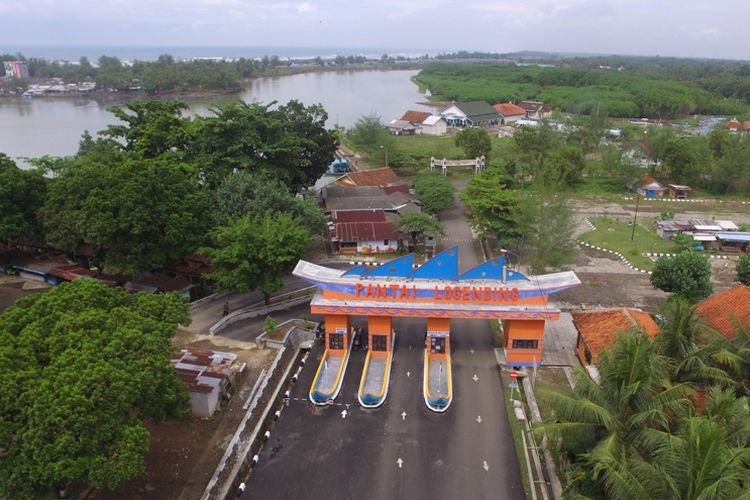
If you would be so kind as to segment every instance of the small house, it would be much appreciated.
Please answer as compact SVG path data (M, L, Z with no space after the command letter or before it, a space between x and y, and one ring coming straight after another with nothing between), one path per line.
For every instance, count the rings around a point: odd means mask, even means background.
M739 328L750 329L750 287L739 284L728 290L716 293L696 305L695 311L705 324L726 338L731 341L735 339Z
M404 121L411 123L413 126L418 127L429 117L432 115L428 112L422 111L408 110L399 120Z
M237 358L237 354L217 351L207 351L188 348L181 350L179 354L172 356L171 361L179 377L188 388L190 395L192 414L198 417L208 418L213 415L222 398L228 399L235 374L235 369L234 365Z
M386 127L391 134L399 136L404 135L414 135L417 130L416 126L407 121L401 120L392 120Z
M658 334L659 328L655 321L648 313L636 308L608 308L604 309L572 312L573 323L578 333L576 345L576 354L581 363L595 381L599 382L598 365L601 353L613 345L618 335L633 329L639 329L652 338Z
M544 103L539 101L524 100L524 101L519 102L518 106L524 110L527 118L540 119L544 116L542 116L544 105Z
M720 251L725 252L739 252L746 253L750 252L750 232L732 231L720 231L715 233Z
M513 123L521 119L526 118L527 114L525 109L511 102L503 103L492 105L493 109L501 115L501 124L504 125Z
M676 199L687 199L690 191L692 191L692 188L686 185L668 184L667 187L667 196Z
M399 236L392 221L383 220L381 221L364 221L335 223L331 238L334 250L343 253L361 253L365 254L380 253L395 253L399 248Z
M639 194L647 198L651 198L662 197L667 189L667 188L658 182L653 177L645 176L631 184L631 188Z
M446 121L442 116L434 115L430 115L423 121L420 128L421 134L427 135L438 136L446 135L447 131L448 125Z
M449 127L485 127L494 126L500 124L502 118L500 114L484 101L470 101L468 102L457 102L450 105L438 113L446 120Z

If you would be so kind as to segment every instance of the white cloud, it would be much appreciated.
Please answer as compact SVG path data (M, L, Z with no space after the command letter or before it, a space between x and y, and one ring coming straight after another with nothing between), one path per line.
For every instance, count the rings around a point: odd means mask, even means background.
M301 15L303 15L308 14L313 12L317 9L316 8L308 2L303 2L296 6L297 13Z

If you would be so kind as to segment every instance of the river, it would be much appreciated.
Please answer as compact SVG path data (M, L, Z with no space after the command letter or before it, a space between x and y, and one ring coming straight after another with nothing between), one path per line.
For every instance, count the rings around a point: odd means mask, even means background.
M294 98L307 105L321 103L329 114L328 126L352 126L360 116L372 113L378 114L384 123L399 117L408 109L431 111L433 108L418 104L427 99L410 80L418 71L410 70L393 71L352 71L307 73L288 76L262 78L251 80L245 90L235 96L189 98L184 99L190 106L192 114L208 114L211 107L238 97L249 103L255 100L262 102L278 101L283 104ZM88 129L92 134L118 121L106 109L114 104L90 98L61 97L53 98L28 98L0 97L0 151L14 158L71 155L76 153L81 135Z

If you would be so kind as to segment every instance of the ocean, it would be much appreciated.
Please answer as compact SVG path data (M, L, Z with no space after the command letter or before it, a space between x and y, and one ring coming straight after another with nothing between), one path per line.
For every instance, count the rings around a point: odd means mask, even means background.
M0 45L0 54L13 54L20 53L27 57L37 57L55 61L77 61L83 56L94 62L102 55L115 56L124 61L140 60L145 61L156 60L160 55L169 54L178 60L196 58L219 58L234 59L242 57L249 58L261 58L265 56L277 56L283 59L312 59L316 57L332 58L338 55L347 56L364 56L370 58L378 58L385 54L395 57L416 57L428 54L432 56L442 52L434 49L394 48L372 47L365 48L347 47L326 47L238 46L37 46L24 46Z

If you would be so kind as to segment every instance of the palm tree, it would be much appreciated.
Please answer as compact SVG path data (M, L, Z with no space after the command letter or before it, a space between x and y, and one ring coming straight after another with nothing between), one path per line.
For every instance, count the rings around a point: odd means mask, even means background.
M621 334L611 349L602 353L599 364L600 384L595 383L582 368L577 370L577 383L572 397L556 393L547 393L554 405L558 422L544 425L543 430L559 436L565 450L571 455L578 456L589 469L593 480L599 484L608 497L628 499L651 498L652 486L647 479L654 475L639 474L639 470L649 463L654 439L651 430L667 434L676 428L680 416L687 414L691 405L688 395L692 390L685 384L674 385L670 382L671 360L660 354L643 332L637 330Z
M682 298L674 297L667 302L662 309L663 317L659 334L654 340L657 351L671 360L671 380L676 383L688 383L697 390L716 384L727 386L735 385L736 381L726 371L719 367L729 354L721 336L703 324L692 305Z
M645 485L651 498L682 500L750 498L750 450L748 446L748 415L743 402L737 399L731 390L714 388L709 395L705 416L687 418L682 421L679 430L674 434L656 430L650 431L649 444L652 449L650 461L640 463L633 469L639 483Z

